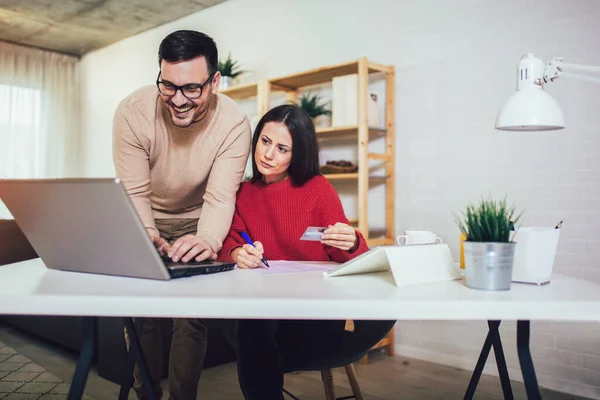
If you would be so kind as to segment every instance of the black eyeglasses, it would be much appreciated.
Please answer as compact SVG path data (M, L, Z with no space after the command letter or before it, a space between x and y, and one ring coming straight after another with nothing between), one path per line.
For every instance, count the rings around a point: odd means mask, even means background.
M208 79L204 83L200 84L187 84L182 86L178 86L171 83L160 80L161 72L159 72L156 82L158 89L160 93L166 96L173 97L179 89L185 97L189 99L196 99L201 97L204 86L208 84L213 78L216 72L210 75Z

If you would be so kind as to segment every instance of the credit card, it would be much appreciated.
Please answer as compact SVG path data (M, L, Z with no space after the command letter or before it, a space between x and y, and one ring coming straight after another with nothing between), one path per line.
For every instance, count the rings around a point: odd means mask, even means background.
M324 227L311 227L309 226L303 234L300 240L315 241L320 241L323 233L326 228Z

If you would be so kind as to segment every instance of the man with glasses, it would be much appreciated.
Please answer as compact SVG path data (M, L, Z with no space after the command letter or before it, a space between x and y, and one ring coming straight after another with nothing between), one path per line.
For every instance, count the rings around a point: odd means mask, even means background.
M249 121L243 110L231 99L218 93L220 74L217 70L218 54L215 41L201 32L184 30L171 33L161 42L158 55L160 68L156 84L136 90L122 101L115 112L113 128L113 158L116 171L133 203L149 235L160 254L182 262L215 259L229 230L234 211L236 194L243 176L250 148L251 132ZM177 400L195 399L207 345L207 327L202 319L174 319L169 365L169 398ZM145 319L140 339L153 384L155 396L161 399L162 351L159 319ZM139 399L145 396L139 371L136 366L134 386Z

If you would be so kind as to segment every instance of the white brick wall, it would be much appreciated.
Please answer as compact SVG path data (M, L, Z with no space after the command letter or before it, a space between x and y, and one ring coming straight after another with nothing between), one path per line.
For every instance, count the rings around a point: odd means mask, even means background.
M427 18L424 13L416 12L406 18L408 23L414 19L415 28L401 38L399 48L405 48L404 43L423 35L447 38L445 53L432 67L430 58L441 49L433 42L417 42L422 45L409 67L397 69L399 108L397 112L398 130L398 169L408 172L400 175L397 230L425 228L434 230L452 245L454 254L458 253L457 230L449 213L490 192L498 196L507 195L524 208L526 224L552 225L564 220L556 263L556 272L600 282L600 188L600 86L563 78L546 87L563 108L569 127L563 131L540 134L511 134L492 130L496 114L515 86L515 70L520 53L533 52L547 63L552 56L562 56L571 63L600 65L600 1L480 1L452 3L434 2L443 18ZM594 324L569 324L533 323L532 352L540 384L550 388L600 399L600 328ZM400 353L472 369L487 329L485 323L461 323L412 322L403 324L397 335ZM511 378L521 379L515 347L515 322L504 322L502 332ZM486 372L497 374L493 358L488 361ZM461 71L469 71L471 79L454 79ZM419 204L431 202L438 206L424 210Z
M428 229L436 231L458 256L458 232L451 213L489 193L502 197L506 193L525 210L525 224L553 225L564 219L556 266L557 272L600 282L600 156L600 86L563 77L546 88L562 106L569 128L548 133L507 133L492 129L498 111L515 88L516 65L522 53L532 52L547 62L556 55L571 63L600 65L600 1L594 0L333 0L327 1L277 0L231 0L175 22L141 34L84 57L84 120L86 173L90 176L112 175L110 130L112 113L119 100L139 86L153 82L156 75L156 48L164 36L175 29L188 28L204 30L215 38L223 55L230 52L249 70L251 79L280 75L366 56L380 63L396 65L397 170L396 227L398 234L406 229ZM532 344L535 366L542 386L600 399L600 326L593 324L534 323ZM401 322L398 326L398 352L472 370L486 333L486 323ZM521 379L514 347L514 322L504 322L502 329L512 379ZM485 372L494 373L495 365L491 359Z

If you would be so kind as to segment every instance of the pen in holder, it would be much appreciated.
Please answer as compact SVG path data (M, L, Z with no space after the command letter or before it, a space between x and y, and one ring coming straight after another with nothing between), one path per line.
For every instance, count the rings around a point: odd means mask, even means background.
M517 244L515 249L512 278L512 282L531 283L540 285L549 283L551 278L560 232L560 224L555 227L522 227L511 233L513 239Z

